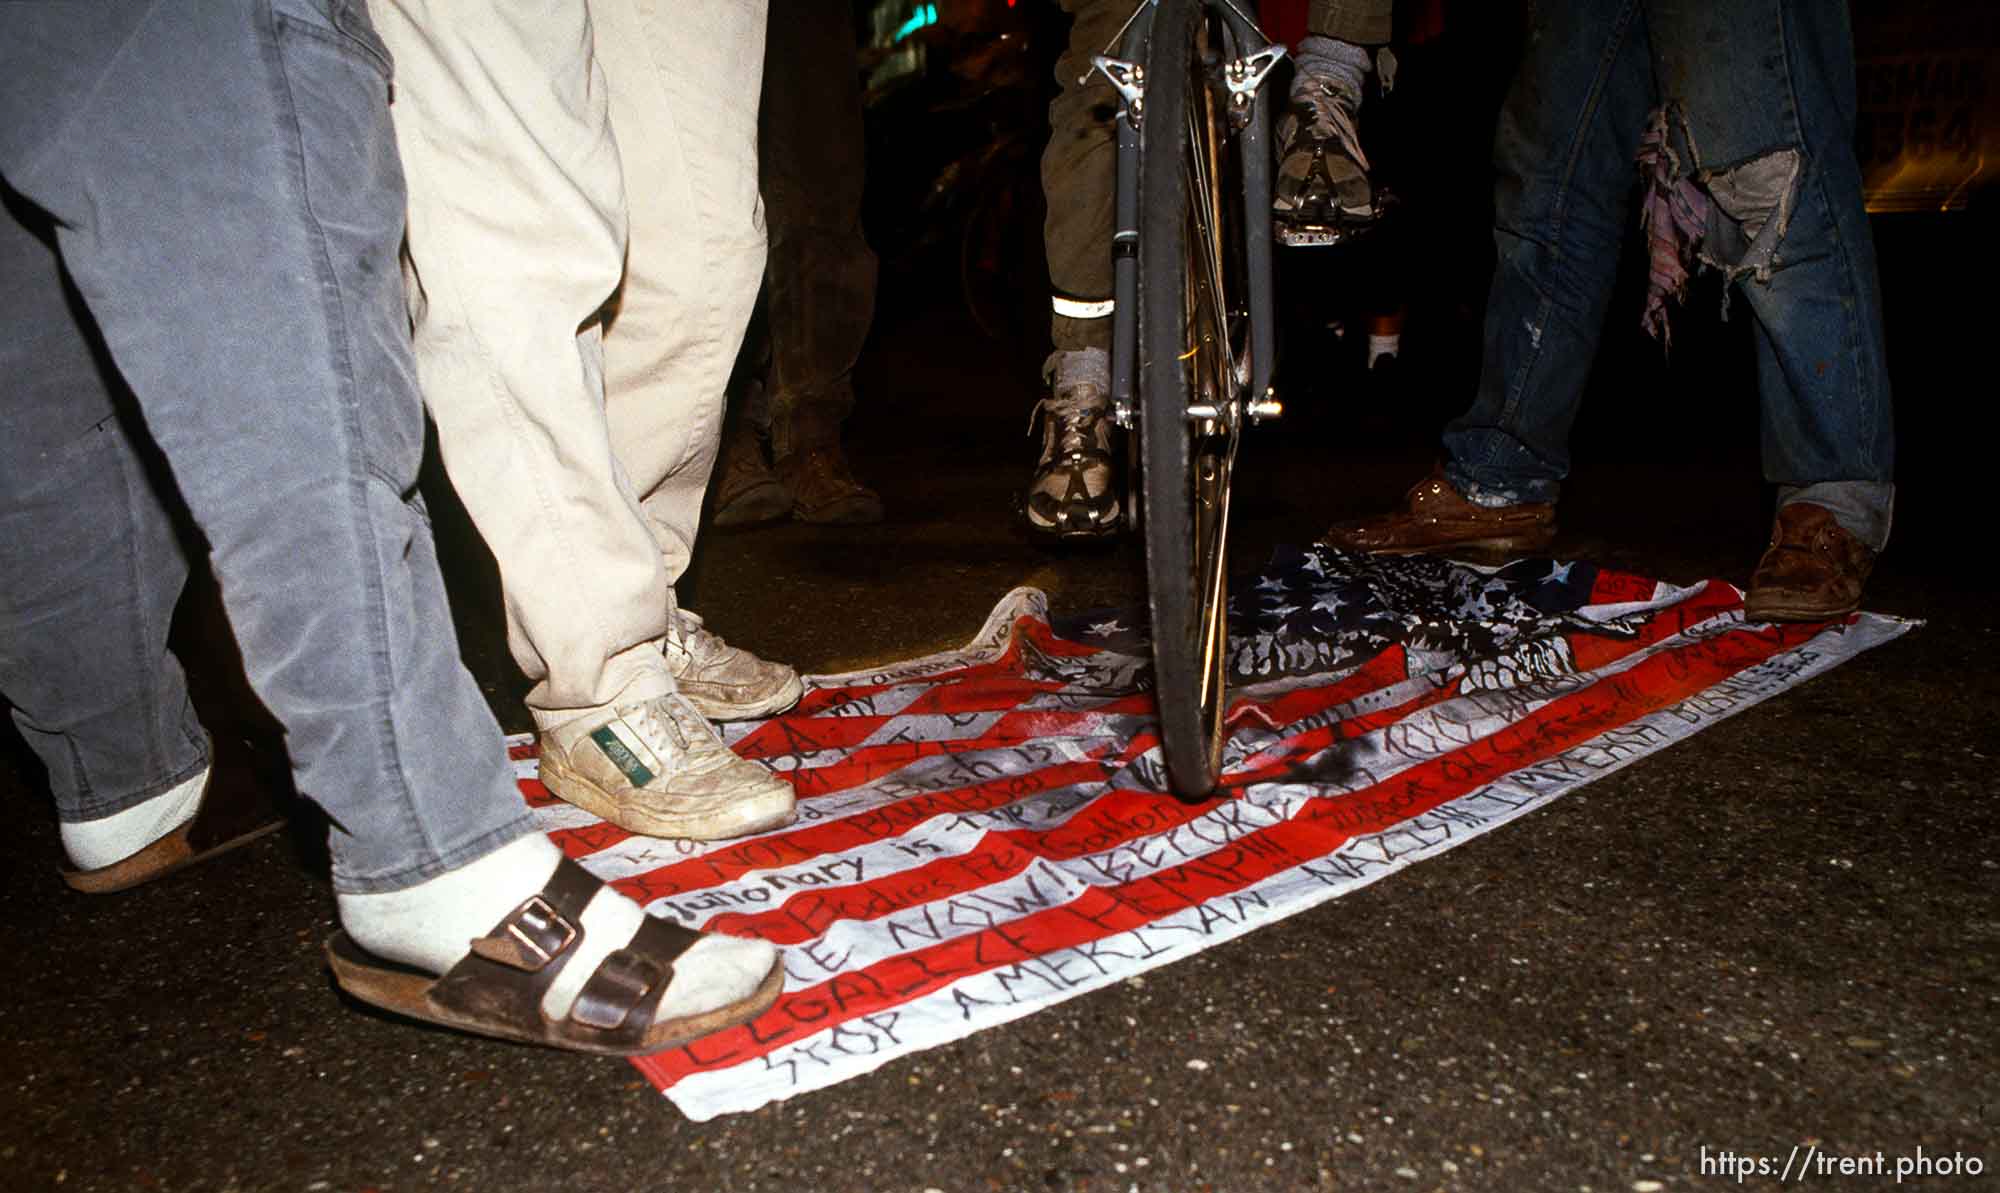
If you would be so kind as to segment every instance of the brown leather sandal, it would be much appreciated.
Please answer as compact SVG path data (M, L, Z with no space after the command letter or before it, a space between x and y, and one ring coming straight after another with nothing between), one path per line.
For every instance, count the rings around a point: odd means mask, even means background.
M196 814L190 821L134 854L108 866L85 870L62 868L61 875L66 884L82 893L101 894L128 890L251 843L283 827L286 821L271 797L272 785L285 783L283 778L261 773L262 761L248 743L219 738L210 740L211 767Z
M580 915L602 883L574 861L562 860L541 893L524 901L472 946L472 952L441 977L376 957L361 949L345 932L336 932L325 945L329 963L340 987L356 999L406 1017L481 1035L594 1054L626 1056L656 1052L753 1019L774 1004L783 986L783 962L776 962L756 991L738 1002L695 1015L654 1022L655 1009L674 974L673 961L702 936L700 932L649 916L627 946L609 953L585 984L565 1020L545 1016L541 1002L584 935Z

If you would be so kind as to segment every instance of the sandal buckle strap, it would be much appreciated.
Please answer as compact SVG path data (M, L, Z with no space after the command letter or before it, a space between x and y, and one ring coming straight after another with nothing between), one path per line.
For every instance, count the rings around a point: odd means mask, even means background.
M643 1009L646 1017L650 1019L649 993L659 989L669 974L669 969L627 947L608 954L579 993L569 1013L569 1019L586 1026L607 1031L623 1027L636 1011Z
M571 946L581 933L581 929L561 913L540 893L524 901L488 935L472 942L471 951L484 959L528 973L538 973Z

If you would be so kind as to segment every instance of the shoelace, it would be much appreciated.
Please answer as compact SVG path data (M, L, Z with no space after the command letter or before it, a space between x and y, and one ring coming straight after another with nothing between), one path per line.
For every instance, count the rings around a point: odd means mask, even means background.
M661 697L643 703L637 712L627 714L624 719L631 728L650 744L665 738L673 741L684 756L689 750L691 742L676 716L672 697Z
M1360 144L1357 125L1348 100L1341 92L1316 81L1308 84L1293 96L1293 102L1306 105L1314 113L1309 125L1310 132L1320 141L1335 140L1346 154L1365 172L1372 169Z
M705 629L704 620L698 615L678 608L670 620L668 633L674 644L692 658L714 657L727 649L722 637Z
M1031 413L1028 435L1033 435L1038 419L1045 417L1055 420L1057 455L1073 456L1095 446L1094 440L1097 421L1106 415L1104 399L1091 388L1053 394L1039 400Z

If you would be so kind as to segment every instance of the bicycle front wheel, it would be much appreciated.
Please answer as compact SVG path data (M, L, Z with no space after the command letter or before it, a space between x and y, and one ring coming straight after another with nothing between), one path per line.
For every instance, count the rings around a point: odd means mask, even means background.
M1227 35L1201 0L1160 0L1152 28L1148 53L1140 167L1139 380L1146 548L1156 689L1169 786L1182 799L1206 799L1217 785L1222 750L1227 642L1227 527L1231 478L1247 376L1241 164L1229 121L1229 94L1221 79Z

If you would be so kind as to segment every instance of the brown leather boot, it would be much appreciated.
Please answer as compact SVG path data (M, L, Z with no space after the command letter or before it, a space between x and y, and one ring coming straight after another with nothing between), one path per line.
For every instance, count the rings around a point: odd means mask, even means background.
M1861 592L1875 560L1875 553L1838 524L1830 510L1811 503L1797 501L1778 510L1769 546L1756 567L1744 605L1745 619L1758 622L1822 621L1842 617L1858 608Z
M763 443L746 419L739 418L723 440L714 493L712 523L718 526L752 525L783 519L789 515L793 507L794 495L766 461Z
M823 443L799 449L779 462L779 472L793 494L792 514L799 521L816 524L853 525L881 522L885 514L881 498L854 478L837 443Z
M1548 548L1555 534L1554 506L1550 503L1526 503L1489 508L1469 501L1452 486L1440 466L1408 492L1399 508L1381 515L1334 524L1320 541L1343 549L1390 555L1402 555L1465 550L1484 555L1528 555Z

